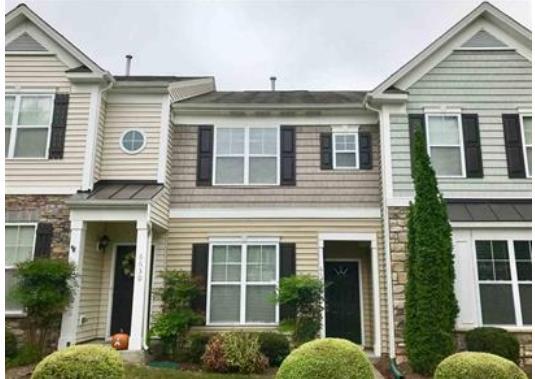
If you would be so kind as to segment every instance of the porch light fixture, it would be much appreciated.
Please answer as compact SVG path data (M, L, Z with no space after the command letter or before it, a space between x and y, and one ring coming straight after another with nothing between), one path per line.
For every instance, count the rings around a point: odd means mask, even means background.
M110 241L109 237L107 235L103 235L100 239L98 243L98 250L104 252Z

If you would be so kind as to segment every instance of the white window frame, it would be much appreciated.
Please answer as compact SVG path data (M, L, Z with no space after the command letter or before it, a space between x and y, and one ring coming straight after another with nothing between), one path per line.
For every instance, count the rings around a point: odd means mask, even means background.
M280 126L270 126L264 125L254 126L232 125L227 125L223 126L219 125L214 127L214 137L213 146L214 152L213 156L212 185L216 186L280 186ZM267 128L276 129L277 134L276 147L276 181L273 183L249 183L249 161L251 157L275 157L275 155L267 154L249 154L250 146L249 131L254 128L269 129ZM216 179L217 167L217 160L218 156L217 145L218 131L225 128L236 129L244 129L244 149L243 154L229 154L221 155L221 157L243 157L244 161L244 178L243 182L237 183L217 183Z
M529 145L527 144L526 143L524 131L524 118L528 117L532 119L532 117L531 113L519 113L520 124L521 128L521 137L522 141L523 153L525 168L526 177L529 178L533 177L531 171L530 173L529 167L527 151L528 146L532 149L532 144Z
M461 114L455 113L440 113L426 112L425 117L426 143L427 152L431 161L431 147L442 147L459 148L459 152L461 165L461 175L442 175L436 174L437 178L466 178L466 165L464 153L464 147L463 130L462 119ZM452 117L452 116L456 117L458 122L459 143L458 145L450 144L431 144L430 138L429 127L429 118L432 117Z
M126 130L121 134L121 136L119 140L119 145L123 152L130 155L134 155L139 153L143 151L146 146L147 142L147 138L145 133L144 131L140 129L131 128ZM123 143L123 139L128 132L137 132L141 134L143 138L143 143L141 147L136 150L129 150L124 147Z
M230 237L210 239L209 244L208 270L207 277L206 325L211 326L277 326L279 323L279 304L275 302L275 322L270 323L260 322L246 322L246 292L247 286L255 285L274 286L277 292L279 284L279 239L274 237L249 237L245 236L234 238ZM239 322L213 322L210 320L211 312L211 291L212 285L240 285L240 318ZM212 281L212 268L213 246L226 246L229 245L241 245L241 266L240 281L226 282ZM276 258L275 267L275 281L247 282L247 245L260 245L275 246L275 254Z
M333 160L333 169L338 170L360 170L359 149L360 149L359 142L359 135L358 131L356 132L332 132ZM336 136L354 136L355 140L355 150L337 150L336 145ZM355 153L355 167L342 166L338 166L336 157L338 153Z
M28 92L18 93L6 92L4 97L15 97L15 102L13 110L12 121L9 127L10 131L10 140L8 146L8 151L5 157L6 160L34 160L36 159L41 160L48 160L51 136L51 128L54 111L54 104L55 94L34 92ZM18 120L19 116L21 99L23 97L48 97L51 101L51 110L48 125L18 125ZM47 129L47 139L45 153L44 157L18 157L14 156L16 142L16 138L18 129L33 129Z
M34 234L32 244L32 254L30 260L34 259L35 244L36 240L37 228L38 224L35 222L13 222L15 223L5 222L5 228L10 227L30 226L34 227ZM5 313L6 317L23 317L27 315L23 308L19 311L9 311L8 312L6 308ZM10 265L9 267L6 263L5 268L5 272L14 270L17 267L14 265ZM4 252L6 251L5 246L5 240L4 243Z
M528 241L532 242L531 235L523 233L512 233L502 234L494 232L484 232L474 234L472 242L472 256L474 264L478 322L480 326L488 326L508 329L515 328L519 329L524 328L531 328L533 325L523 325L522 316L519 288L519 284L532 284L532 281L520 281L518 280L514 250L514 241ZM481 284L511 284L512 290L515 318L515 324L484 324L481 304L480 285ZM511 280L497 280L493 281L487 280L480 281L477 258L476 241L507 241L508 258Z

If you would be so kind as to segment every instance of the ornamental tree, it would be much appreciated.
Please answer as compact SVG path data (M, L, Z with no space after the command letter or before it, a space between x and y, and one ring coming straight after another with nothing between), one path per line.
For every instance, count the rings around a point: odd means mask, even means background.
M446 204L438 189L436 177L426 150L425 138L421 132L416 131L413 149L413 170L412 174L415 191L414 203L410 204L408 219L408 280L405 290L405 327L404 332L408 358L413 370L419 373L429 375L443 359L455 351L454 332L455 320L458 313L458 306L454 291L454 260L452 249L451 227L448 220Z

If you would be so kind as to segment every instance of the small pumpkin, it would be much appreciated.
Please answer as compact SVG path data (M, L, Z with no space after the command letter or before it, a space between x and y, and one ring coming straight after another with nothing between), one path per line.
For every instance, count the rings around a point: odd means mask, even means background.
M112 347L116 350L124 350L128 349L129 338L128 334L121 331L122 332L114 334L111 338L111 343Z

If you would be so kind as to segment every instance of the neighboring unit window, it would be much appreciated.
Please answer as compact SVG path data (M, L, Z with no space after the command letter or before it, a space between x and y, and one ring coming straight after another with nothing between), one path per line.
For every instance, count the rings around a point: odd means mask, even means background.
M531 325L531 241L513 241L501 240L490 241L476 241L476 250L479 286L481 317L484 325Z
M524 150L524 154L526 165L526 171L528 176L532 176L532 116L521 116L522 123L522 127Z
M49 143L49 132L52 120L53 100L53 95L6 95L5 100L6 105L5 112L5 139L6 157L13 158L39 158L46 157Z
M333 133L333 142L334 168L359 168L358 153L358 133Z
M216 128L215 139L215 184L278 184L279 137L278 128L273 127L267 128L228 128Z
M6 308L6 313L23 313L22 306L11 298L10 292L15 284L15 267L17 263L33 259L34 244L35 238L35 225L8 225L5 226L5 268L6 276L5 280Z
M426 130L428 151L432 164L437 176L452 177L464 176L464 161L463 156L461 119L459 115L426 115Z
M209 279L209 324L271 324L276 323L276 305L273 300L278 281L278 244L255 242L239 244L211 244L210 259L211 264Z
M121 147L126 153L133 154L140 152L145 146L146 141L145 136L143 132L138 130L128 130L123 133L120 141Z

